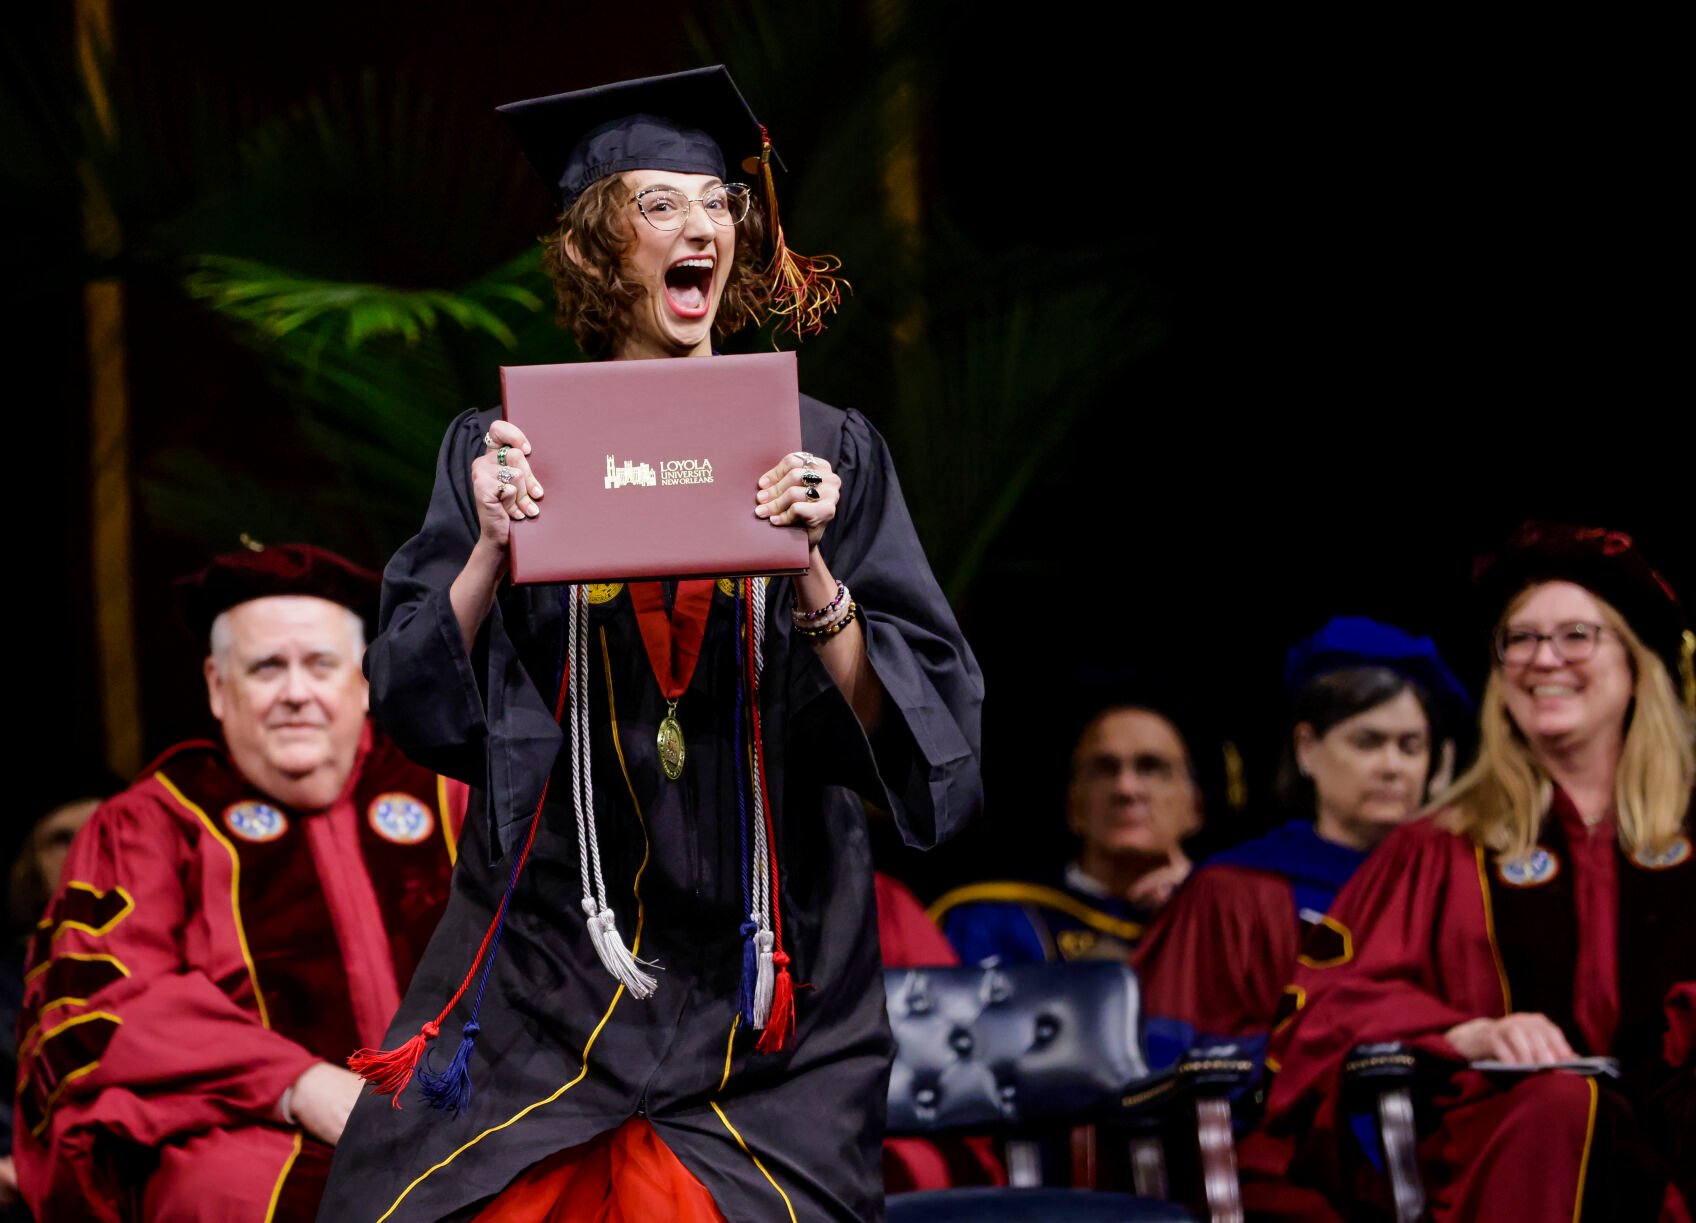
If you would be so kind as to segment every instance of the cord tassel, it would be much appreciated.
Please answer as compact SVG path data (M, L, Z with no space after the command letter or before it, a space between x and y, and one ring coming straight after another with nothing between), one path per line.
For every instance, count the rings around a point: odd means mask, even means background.
M752 1026L756 1029L763 1029L768 1024L773 1005L774 987L773 934L768 930L760 930L756 937L758 948L758 964L754 1002L754 1015Z
M593 898L585 897L581 903L586 915L592 945L606 970L637 999L645 999L653 995L657 987L657 978L642 971L642 967L652 967L652 963L637 960L623 942L616 928L616 918L611 906L600 906Z
M348 1058L348 1068L371 1084L376 1094L391 1095L393 1108L400 1108L399 1096L410 1081L429 1042L439 1034L439 1023L431 1021L422 1025L420 1032L393 1050L361 1048Z
M744 1026L752 1028L754 1024L755 1004L757 995L758 961L758 950L755 937L758 929L756 922L752 920L742 923L739 931L743 939L743 960L738 989L736 1010Z
M772 958L777 969L769 1018L755 1048L762 1054L778 1053L792 1043L794 1028L794 1006L793 985L789 971L789 957L779 949Z
M435 1019L424 1024L418 1034L394 1050L359 1049L346 1060L350 1069L371 1084L377 1093L390 1095L393 1108L401 1108L399 1097L417 1069L429 1042L439 1035L440 1025L460 1002L482 966L483 973L470 1020L466 1022L462 1051L468 1060L470 1043L476 1031L476 1019L499 946L500 936L517 881L535 841L548 791L548 781L544 781L521 852L517 854L495 915L485 933L464 979ZM556 724L562 721L567 696L567 660L563 658L554 715ZM465 1102L469 1102L469 1085L467 1081Z
M431 1107L448 1110L456 1114L470 1105L473 1091L469 1070L469 1063L480 1027L475 1019L468 1019L463 1026L462 1039L445 1071L438 1074L426 1064L418 1073L420 1092Z

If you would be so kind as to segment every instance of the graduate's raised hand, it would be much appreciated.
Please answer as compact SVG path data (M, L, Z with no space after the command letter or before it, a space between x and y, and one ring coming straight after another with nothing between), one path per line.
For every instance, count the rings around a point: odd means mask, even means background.
M477 507L482 538L504 549L508 542L511 523L538 516L544 489L535 478L528 461L532 448L523 432L515 424L502 420L492 424L485 438L485 451L471 463L473 497Z
M804 451L789 453L775 466L759 478L755 513L777 526L805 528L810 546L816 549L829 522L834 518L840 497L841 481L828 462Z
M1457 1025L1445 1034L1447 1040L1468 1062L1490 1059L1523 1064L1545 1064L1575 1058L1575 1053L1558 1026L1541 1013L1514 1013L1501 1018L1479 1018Z

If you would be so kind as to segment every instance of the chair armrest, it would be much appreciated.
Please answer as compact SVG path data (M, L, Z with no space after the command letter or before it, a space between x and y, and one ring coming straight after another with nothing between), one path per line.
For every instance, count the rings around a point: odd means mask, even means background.
M1385 1168L1390 1180L1397 1223L1414 1223L1425 1216L1425 1196L1417 1156L1417 1136L1413 1100L1420 1074L1420 1060L1411 1046L1397 1041L1358 1045L1344 1063L1344 1093L1357 1107L1366 1106L1374 1115Z
M1127 1084L1109 1121L1136 1130L1156 1129L1167 1125L1183 1110L1187 1120L1187 1106L1198 1099L1234 1097L1253 1085L1259 1076L1261 1066L1246 1046L1233 1042L1216 1042L1191 1048L1174 1066Z
M1395 1086L1412 1086L1417 1076L1418 1059L1412 1046L1399 1042L1380 1042L1357 1045L1344 1063L1344 1083L1350 1091L1380 1092Z

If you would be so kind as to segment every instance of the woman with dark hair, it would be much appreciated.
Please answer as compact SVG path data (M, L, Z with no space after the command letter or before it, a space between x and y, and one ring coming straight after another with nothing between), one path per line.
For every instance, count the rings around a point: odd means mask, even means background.
M802 451L776 454L747 507L775 529L806 532L810 569L796 577L518 587L507 580L512 523L547 513L528 437L494 411L466 412L449 427L424 528L387 566L380 629L366 657L373 713L410 755L476 788L449 907L382 1050L363 1051L353 1065L395 1101L366 1096L343 1133L321 1219L876 1219L882 1215L880 1136L890 1053L863 798L890 812L911 845L946 838L978 807L979 672L919 546L884 444L865 417L801 397ZM595 359L710 358L716 338L777 311L806 331L830 305L822 267L792 255L775 220L768 141L722 67L503 106L528 158L563 203L560 229L544 242L563 322ZM765 202L727 176L747 155L767 187ZM427 1051L437 1034L456 1029L451 1051Z
M1217 855L1193 875L1157 920L1134 955L1149 1014L1213 1036L1253 1037L1270 1030L1284 989L1301 956L1325 955L1327 912L1338 891L1379 842L1422 807L1437 765L1446 709L1467 707L1466 695L1429 641L1366 618L1335 618L1289 651L1284 676L1294 715L1276 783L1284 808L1302 814L1261 837Z
M1343 890L1327 919L1335 941L1321 956L1308 944L1267 1055L1273 1078L1264 1128L1242 1150L1246 1196L1270 1217L1323 1218L1329 1205L1346 1214L1381 1190L1355 1153L1341 1091L1344 1065L1360 1042L1404 1042L1419 1057L1423 1093L1418 1152L1434 1220L1687 1219L1696 1195L1696 863L1690 824L1696 757L1694 636L1672 591L1625 534L1528 522L1478 568L1483 639L1492 644L1494 662L1480 706L1478 757L1429 816L1397 829Z

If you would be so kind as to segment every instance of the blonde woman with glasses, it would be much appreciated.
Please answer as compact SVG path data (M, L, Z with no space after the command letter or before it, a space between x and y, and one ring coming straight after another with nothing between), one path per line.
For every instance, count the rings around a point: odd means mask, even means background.
M1692 725L1692 637L1677 598L1629 537L1618 532L1532 522L1475 567L1481 608L1488 617L1493 663L1481 705L1480 755L1429 816L1394 832L1339 896L1326 946L1307 945L1267 1056L1274 1075L1265 1130L1244 1149L1249 1199L1268 1217L1323 1217L1327 1207L1346 1214L1385 1192L1352 1138L1340 1093L1343 1064L1357 1043L1395 1040L1411 1045L1431 1074L1420 1120L1419 1154L1433 1219L1680 1219L1696 1200L1696 870L1690 811L1696 764Z

